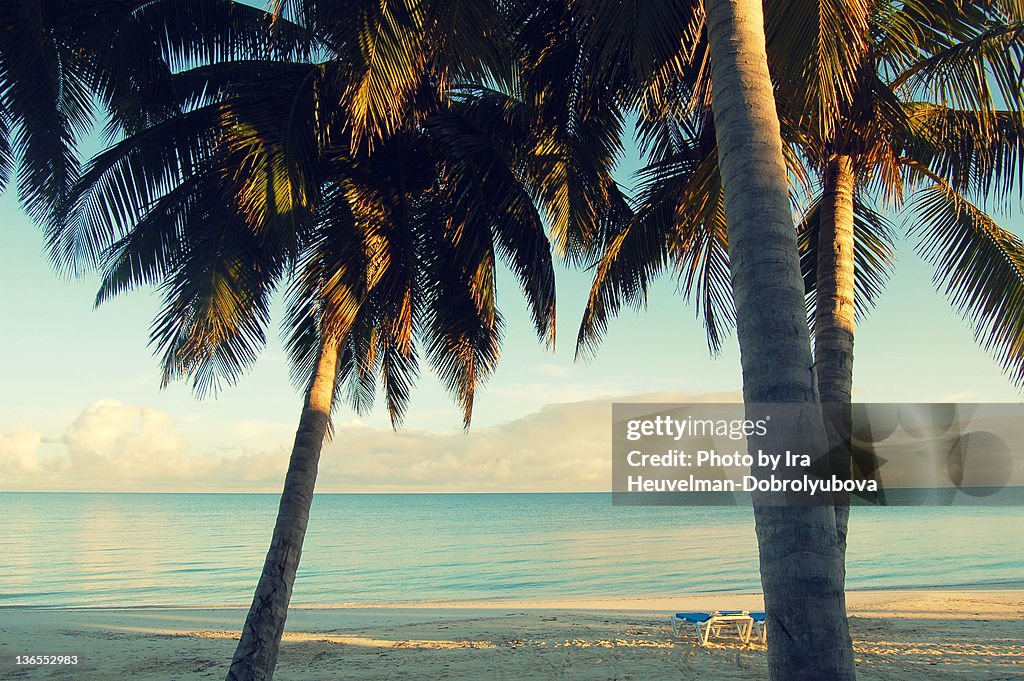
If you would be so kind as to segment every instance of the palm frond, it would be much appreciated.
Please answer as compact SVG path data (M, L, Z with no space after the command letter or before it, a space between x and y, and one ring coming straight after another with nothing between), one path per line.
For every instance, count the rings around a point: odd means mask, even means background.
M11 145L11 123L10 118L2 101L0 99L0 193L5 191L15 166L15 160L14 151Z
M577 31L578 25L565 2L548 2L541 4L524 25L518 27L518 41L522 51L521 96L532 116L529 173L548 218L556 252L570 262L584 262L598 250L607 236L603 231L609 213L617 211L624 200L621 190L611 174L622 152L623 102L606 87L608 80L602 69L609 66L590 62Z
M434 156L446 159L443 168L446 182L464 194L456 199L455 204L478 206L484 213L480 216L493 234L496 252L518 279L530 306L536 331L541 339L553 344L555 335L555 284L551 248L540 217L522 181L514 172L516 149L501 144L509 144L510 140L494 133L495 119L480 118L480 112L470 103L460 103L450 111L434 114L424 121L424 128L435 147Z
M666 268L673 267L677 273L680 290L685 297L693 296L698 315L702 315L711 351L718 352L724 334L734 323L724 217L713 128L706 126L698 139L675 139L678 151L644 169L640 176L642 185L636 214L613 239L596 267L595 277L577 339L577 354L593 353L606 330L609 319L625 305L643 308L651 281Z
M477 387L489 377L497 363L504 324L496 306L493 246L484 243L482 233L479 239L464 245L473 248L474 253L468 252L446 238L428 237L420 245L421 278L420 288L424 295L423 334L427 357L451 396L462 406L464 427L468 428L471 420ZM465 214L464 219L473 217Z
M161 286L165 302L151 328L151 343L162 355L162 385L188 375L194 390L199 396L217 392L224 383L232 384L249 368L265 343L265 331L270 319L270 295L280 274L275 264L262 257L258 242L246 224L218 207L206 216L206 223L191 221L188 237L188 249Z
M223 190L210 195L220 186L211 183L208 177L196 175L161 197L130 231L106 250L101 263L102 277L95 303L97 307L113 297L145 284L158 284L183 258L187 249L186 231L193 219L203 220L203 213L210 210L209 201L219 205L226 198Z
M327 138L325 123L330 116L324 114L322 67L311 66L304 70L286 73L283 80L265 80L258 96L242 96L229 99L222 106L221 126L223 131L220 143L225 150L224 168L229 168L236 203L247 219L266 239L274 241L276 250L285 259L293 259L320 200L321 150Z
M112 17L103 29L104 44L98 56L96 91L112 113L107 132L112 138L119 134L132 134L159 120L177 114L180 98L174 83L176 74L192 69L214 66L227 66L238 60L301 59L309 50L303 31L288 22L278 21L271 32L272 15L259 8L227 0L184 0L148 2L137 0L120 16Z
M602 66L605 70L602 75L608 84L629 91L649 83L671 66L677 69L690 58L703 30L703 4L690 0L682 2L653 2L642 0L592 0L583 2L576 0L568 3L575 25L575 32L582 37L588 63Z
M1019 111L999 110L985 113L973 110L959 110L923 102L913 102L905 105L908 125L903 136L894 140L906 157L941 177L957 191L1002 201L1006 201L1015 187L1019 194L1024 188L1024 118Z
M525 4L525 0L477 0L471 3L460 0L419 0L424 5L425 31L429 37L426 48L429 59L428 72L436 79L444 92L463 83L486 83L492 78L508 72L512 48L510 19L520 11L517 5Z
M866 0L795 0L787 3L766 3L765 8L766 36L770 69L774 81L780 85L777 92L781 107L793 112L802 112L804 119L799 126L815 130L823 138L830 137L844 111L851 105L862 60L867 52L869 4Z
M68 195L61 212L62 216L48 231L47 244L51 259L58 268L74 273L96 265L105 249L126 233L157 199L191 174L202 171L211 163L220 119L220 105L213 104L161 122L107 149L90 161Z
M931 54L917 61L896 77L890 86L895 92L905 88L910 94L946 107L987 112L1005 105L1020 111L1022 79L1024 75L1024 20L1007 24L997 23L983 27L970 37Z
M45 221L53 207L64 199L77 176L79 163L77 145L92 127L95 111L90 85L93 79L93 67L80 53L85 32L94 23L81 8L73 8L68 19L81 19L85 26L71 26L52 14L47 2L36 1L5 4L0 9L0 91L10 124L6 137L20 160L17 171L19 192L23 207L34 220Z
M404 343L393 335L385 333L380 336L379 341L380 347L378 351L381 361L382 387L390 419L393 427L399 427L407 410L413 386L418 376L418 358L415 343Z
M1024 244L1019 237L998 225L993 219L946 184L938 183L917 193L908 207L907 222L913 221L912 234L919 237L918 250L924 259L935 266L934 282L939 290L947 296L960 314L972 324L977 341L996 358L1016 386L1024 387Z

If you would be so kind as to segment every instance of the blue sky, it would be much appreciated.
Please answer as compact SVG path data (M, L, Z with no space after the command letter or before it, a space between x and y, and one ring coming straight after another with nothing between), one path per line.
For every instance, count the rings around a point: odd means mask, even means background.
M41 232L27 220L10 190L0 198L0 467L0 489L228 489L266 491L277 489L302 399L291 386L275 328L256 368L235 387L199 402L183 384L160 391L157 362L147 346L148 327L159 303L152 291L138 291L93 310L96 278L68 280L55 274L44 256ZM710 357L694 309L680 300L671 278L664 278L653 292L647 312L626 311L615 321L596 359L581 364L573 360L575 334L589 285L588 273L561 269L558 280L558 343L554 353L539 346L533 334L526 309L511 277L500 279L499 301L508 324L500 368L478 396L473 431L462 435L460 413L428 370L421 378L402 434L391 433L385 411L379 408L357 420L345 407L338 412L339 436L325 449L325 456L359 456L358 448L373 448L378 465L391 449L412 448L419 461L448 462L397 485L398 472L383 464L362 473L360 489L452 489L452 475L482 489L487 470L506 470L497 489L606 489L603 462L610 463L607 406L614 400L647 398L680 399L712 393L738 400L741 379L735 337L728 339L720 356ZM924 401L1019 402L1019 394L1000 372L998 365L974 343L970 328L932 287L928 268L903 241L894 277L876 309L857 331L854 397L861 401ZM558 481L523 473L524 462L571 458L588 447L587 477ZM351 469L347 479L326 480L324 490L354 490ZM471 465L459 456L476 458L481 478L468 475ZM1020 219L1002 223L1021 234ZM502 455L514 448L521 453L517 461ZM409 467L399 456L392 464Z

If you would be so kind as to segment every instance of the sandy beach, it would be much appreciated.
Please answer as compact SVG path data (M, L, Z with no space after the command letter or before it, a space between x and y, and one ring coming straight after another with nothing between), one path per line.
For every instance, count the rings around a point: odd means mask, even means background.
M290 615L276 678L285 681L324 679L620 679L765 679L765 646L720 639L707 648L697 646L693 637L673 641L667 617L672 611L723 608L761 609L760 595L729 595L619 600L433 603L294 608ZM96 609L50 610L13 608L0 610L0 679L64 678L103 681L118 678L147 679L222 679L244 612L239 609ZM1024 678L1024 590L986 591L933 591L874 591L850 593L848 599L859 677L862 681L912 681L930 679L1010 680ZM44 668L13 665L15 654L79 654L78 666Z

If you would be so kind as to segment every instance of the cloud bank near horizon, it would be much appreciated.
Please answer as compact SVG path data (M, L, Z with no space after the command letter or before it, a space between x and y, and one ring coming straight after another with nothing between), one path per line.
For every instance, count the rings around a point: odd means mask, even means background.
M453 433L378 428L336 417L334 438L324 446L317 489L321 492L536 492L609 491L611 478L611 403L616 402L738 402L740 393L694 394L668 391L544 405L534 412L497 425ZM186 424L178 423L167 412L102 398L82 410L59 437L49 437L27 428L0 434L0 491L280 492L295 424L234 421L223 425L224 440L216 446L199 451L189 440Z

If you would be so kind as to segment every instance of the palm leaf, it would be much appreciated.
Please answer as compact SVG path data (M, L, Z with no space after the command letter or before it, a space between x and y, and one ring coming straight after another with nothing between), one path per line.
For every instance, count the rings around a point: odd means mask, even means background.
M704 16L702 3L690 1L684 2L667 2L636 0L592 0L588 2L569 2L578 34L583 36L588 63L602 66L607 84L626 89L634 89L652 81L667 69L676 68L688 61L702 33Z
M212 104L161 122L109 148L90 161L70 192L62 210L62 218L50 228L47 243L52 261L62 270L77 272L98 262L106 248L124 235L158 198L191 174L204 170L213 160L213 151L220 119L220 105Z
M104 254L101 265L102 277L95 303L97 307L113 297L145 284L159 284L170 271L183 259L186 249L186 232L190 223L203 209L199 204L204 201L222 202L226 196L222 190L212 197L208 193L218 185L211 186L209 177L196 175L161 197L127 234L109 247Z
M11 146L19 151L18 184L22 205L34 220L45 220L53 206L63 200L77 176L79 160L76 148L79 140L91 129L95 114L91 94L92 66L76 52L82 47L82 38L94 23L81 7L71 9L71 21L78 20L84 25L72 27L50 14L55 9L40 0L4 4L0 9L0 90L6 112L12 125L5 136Z
M434 156L444 160L445 181L458 188L465 195L455 203L477 206L484 211L482 219L494 236L497 253L519 280L532 311L534 325L539 337L554 342L555 286L551 248L540 217L522 181L513 171L515 148L500 146L510 140L494 133L496 119L480 117L480 111L470 102L458 102L450 112L438 112L424 121L425 130L434 147Z
M472 223L481 215L467 212L447 222L448 239L438 230L427 231L420 243L419 253L421 278L420 289L423 293L423 336L427 357L447 390L462 407L465 428L470 424L477 387L492 373L497 362L504 323L496 307L494 268L495 257L486 226ZM449 236L457 229L475 233L478 237L462 242L453 242Z
M160 0L155 2L131 1L129 10L112 20L103 29L96 89L112 114L108 134L131 134L167 116L176 114L181 100L174 86L175 76L183 71L215 65L225 67L236 61L260 59L300 59L308 50L301 31L291 23L279 21L270 31L272 15L258 8L226 0Z
M1024 119L1019 111L1000 110L984 113L972 110L960 110L922 102L913 102L905 105L908 126L903 136L894 140L894 144L901 146L901 152L916 164L928 168L930 172L941 177L959 192L1006 201L1015 186L1020 193L1024 181Z
M988 112L998 107L1000 102L1019 110L1021 103L1021 87L1024 70L1024 20L1007 24L998 23L981 27L969 38L953 44L917 61L897 77L890 86L895 92L905 87L911 94L922 93L930 101L952 108Z
M0 194L5 190L15 166L15 159L10 137L11 125L10 117L2 101L0 101Z
M187 251L161 286L165 302L151 328L151 342L162 354L162 385L181 377L190 376L193 388L199 396L217 392L224 383L233 384L255 360L265 341L265 331L270 318L270 295L281 272L276 265L262 257L258 241L244 222L225 213L220 204L211 204L204 221L190 220Z
M521 97L531 114L530 175L538 179L532 183L547 215L555 248L562 257L571 262L583 262L597 252L606 237L607 216L618 211L623 201L622 193L611 173L622 152L621 136L624 119L622 103L607 87L607 75L600 70L606 65L591 63L578 31L579 26L565 2L544 2L517 29L517 39L521 54Z
M839 118L852 101L862 60L867 51L868 21L870 3L865 0L795 0L783 3L766 3L765 8L765 23L769 65L774 81L780 85L776 92L780 107L793 112L802 112L803 119L800 126L815 130L825 139L832 135Z
M673 144L678 150L664 160L650 165L640 175L642 185L636 214L612 240L596 268L594 281L577 340L577 353L593 353L612 316L625 305L637 308L644 307L650 282L667 267L673 266L678 274L682 295L694 297L698 315L703 315L709 346L714 353L719 349L723 335L734 323L723 208L713 127L706 126L696 132L697 140L676 138Z
M909 207L907 220L914 220L913 234L919 237L918 249L922 256L935 267L934 283L950 300L963 317L972 323L977 341L996 358L1018 387L1024 385L1024 244L1019 237L1001 227L990 217L946 184L938 183L917 193Z

